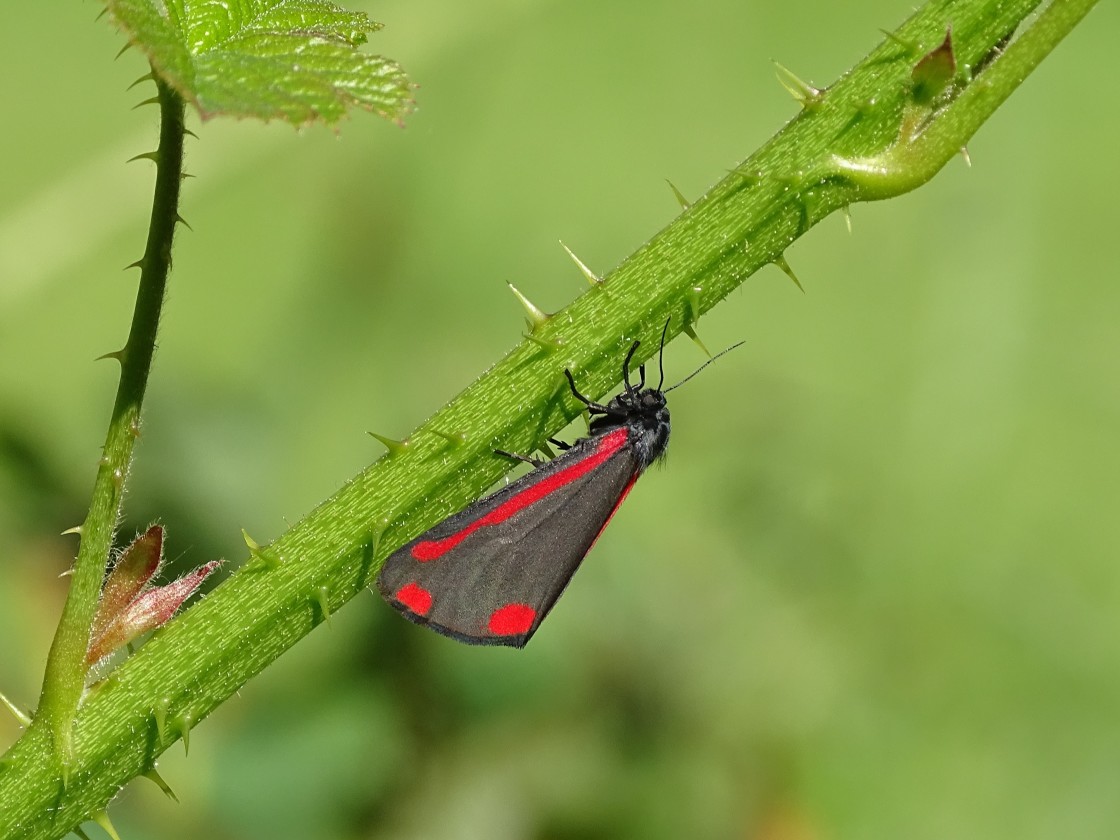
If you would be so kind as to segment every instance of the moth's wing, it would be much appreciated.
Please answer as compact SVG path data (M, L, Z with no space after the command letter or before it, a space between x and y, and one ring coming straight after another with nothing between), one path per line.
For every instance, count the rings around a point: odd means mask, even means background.
M627 445L631 431L621 426L602 435L582 440L553 460L518 479L496 493L455 514L389 556L379 574L377 584L384 598L407 618L464 642L475 644L500 644L522 647L536 631L639 474L641 466L632 446Z

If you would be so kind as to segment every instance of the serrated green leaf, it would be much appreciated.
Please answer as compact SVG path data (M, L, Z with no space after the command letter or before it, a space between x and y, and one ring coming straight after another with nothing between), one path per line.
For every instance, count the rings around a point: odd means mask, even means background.
M230 0L215 2L192 0L107 0L108 11L133 44L145 52L157 73L198 109L204 120L219 115L285 120L297 125L317 121L334 123L354 105L393 119L401 119L412 107L412 86L395 61L358 51L369 33L382 28L363 13L350 12L324 0Z

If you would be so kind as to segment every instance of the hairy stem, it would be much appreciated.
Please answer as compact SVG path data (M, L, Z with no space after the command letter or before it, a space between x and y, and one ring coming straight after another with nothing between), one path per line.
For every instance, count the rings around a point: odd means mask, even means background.
M933 176L1090 8L1095 0L1058 0L1000 54L996 50L1033 12L1038 0L932 0L830 89L806 95L800 115L575 303L534 327L531 336L412 434L409 446L395 446L272 544L251 550L252 560L216 590L157 633L80 706L74 730L74 784L61 791L56 770L42 758L50 749L49 727L34 725L11 750L0 776L0 838L56 838L104 805L128 780L152 768L155 759L248 680L370 583L383 556L484 490L509 468L493 449L529 452L578 413L561 372L569 367L587 396L599 397L618 381L621 357L634 339L642 339L641 359L656 351L659 329L671 315L670 337L688 328L758 269L780 258L787 246L828 214L855 201L898 194ZM912 70L922 54L942 42L951 23L957 64L985 68L960 80L923 115L921 133L903 131L913 113ZM886 159L897 180L869 188L863 170L845 163ZM922 132L946 132L930 147L914 145ZM989 94L968 96L977 85L986 85Z
M160 144L155 156L157 175L146 249L139 263L141 274L130 333L124 348L110 355L121 363L121 376L86 520L80 527L80 548L64 609L48 656L42 692L33 728L49 730L64 786L74 765L73 724L84 689L87 672L86 655L91 629L121 507L123 493L139 431L141 408L149 375L169 268L174 229L177 223L184 135L182 98L157 81L161 114Z

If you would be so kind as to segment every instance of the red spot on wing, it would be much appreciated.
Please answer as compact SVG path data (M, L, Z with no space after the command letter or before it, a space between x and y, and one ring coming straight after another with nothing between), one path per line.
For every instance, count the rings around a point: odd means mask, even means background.
M488 629L491 634L502 636L519 635L525 633L532 627L537 615L536 610L527 604L517 603L510 603L494 611L489 618Z
M411 554L418 561L425 562L439 558L452 549L480 528L500 523L573 481L587 474L605 462L625 445L629 435L627 427L621 427L604 435L595 451L581 460L537 482L530 485L460 531L442 540L420 541L412 547Z
M433 597L431 593L419 586L415 581L400 588L393 597L403 605L420 616L425 616L430 611L433 601Z

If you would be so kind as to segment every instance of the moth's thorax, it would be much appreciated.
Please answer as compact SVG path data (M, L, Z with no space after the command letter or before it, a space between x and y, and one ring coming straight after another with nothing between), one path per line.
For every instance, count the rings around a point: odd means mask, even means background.
M644 389L632 391L625 391L614 398L606 405L607 413L594 418L589 426L592 435L622 426L630 427L634 436L633 443L643 467L647 466L663 454L668 442L670 430L670 418L664 393L656 389Z

